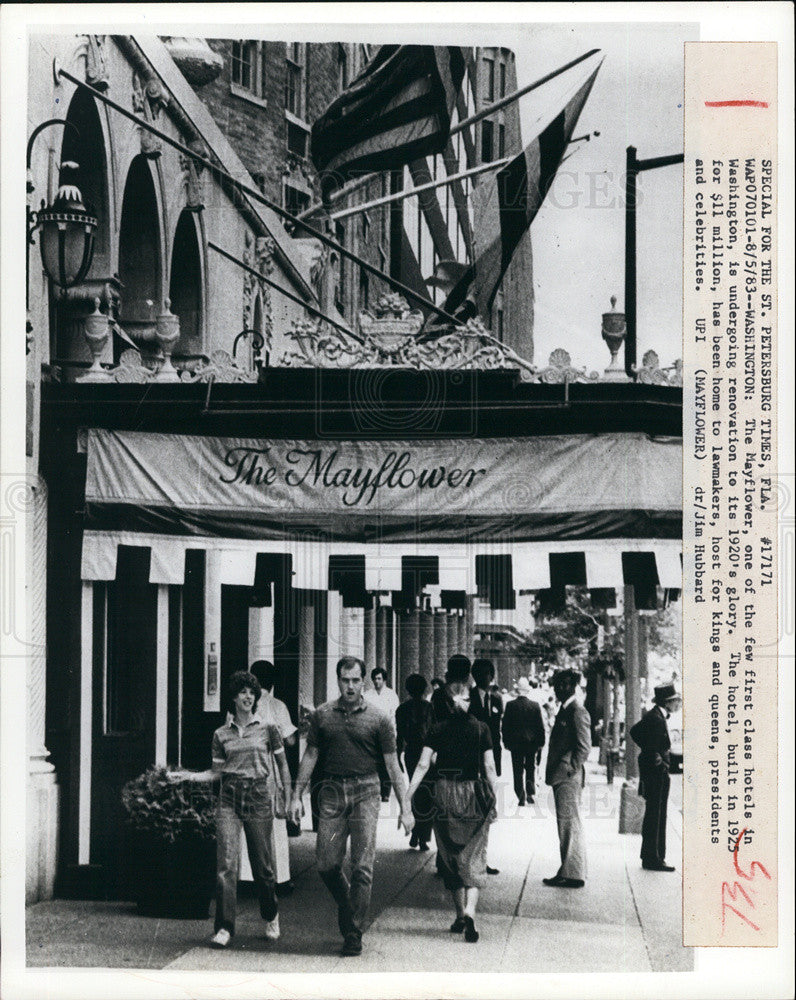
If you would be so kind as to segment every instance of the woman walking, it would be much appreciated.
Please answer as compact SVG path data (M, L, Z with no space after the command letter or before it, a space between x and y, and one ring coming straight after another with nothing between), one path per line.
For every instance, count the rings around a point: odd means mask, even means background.
M444 884L451 893L457 916L449 929L454 933L464 932L465 941L476 942L480 938L474 920L479 892L486 870L489 824L495 818L496 776L491 737L488 726L469 714L469 662L463 655L449 659L446 678L451 710L449 717L433 725L428 734L408 792L411 800L433 762L436 770L433 825Z
M291 786L280 730L255 714L262 690L257 678L247 671L238 671L230 677L229 688L232 715L212 736L212 776L220 776L221 782L216 815L217 862L215 929L211 944L217 947L227 947L234 933L242 828L245 834L252 871L259 897L261 915L266 922L265 937L270 940L277 940L280 933L271 848L275 784L271 761L276 761L285 789Z
M403 761L408 778L412 778L421 755L425 739L434 721L434 711L430 703L423 698L428 684L423 676L415 673L406 677L405 686L410 698L396 708L397 749L399 762L403 753ZM409 846L424 851L428 850L432 826L433 784L425 780L419 788L412 803L412 809L415 820Z

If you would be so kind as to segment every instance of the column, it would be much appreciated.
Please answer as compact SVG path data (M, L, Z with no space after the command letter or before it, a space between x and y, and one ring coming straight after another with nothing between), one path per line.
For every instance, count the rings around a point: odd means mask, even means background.
M625 780L621 790L619 828L619 833L636 834L641 832L644 809L643 799L638 795L638 770L636 749L629 735L630 728L637 722L640 716L639 683L639 616L635 603L634 587L627 584L624 588L625 653L625 728L626 740L625 763Z
M443 612L445 622L447 658L459 652L459 616L454 612Z
M474 641L475 609L476 596L467 595L466 601L464 646L461 650L462 653L472 659L473 655Z
M272 605L268 607L250 607L249 612L249 632L248 655L249 664L261 659L273 661L274 651L274 609Z
M434 676L443 676L449 655L448 630L448 613L443 610L436 610L434 614Z
M467 644L466 637L466 611L458 611L455 616L456 628L456 640L454 652L459 652L464 653Z
M221 551L207 548L205 556L205 591L204 595L205 613L204 646L204 682L203 711L208 712L221 712L220 673L221 615L221 579L220 575Z
M342 629L342 596L338 591L330 590L327 597L327 699L334 699L338 691L336 672L336 665L342 654L342 644L343 640Z
M315 608L314 603L303 601L298 610L299 651L298 656L299 679L298 686L298 699L299 705L314 707L315 629Z
M43 479L39 478L25 493L25 501L29 501L26 523L28 561L27 572L29 653L28 658L27 699L28 783L27 788L26 903L52 898L57 858L59 785L45 743L46 679L46 561L47 539L47 488ZM13 547L15 537L21 551L24 547L22 533L15 530L17 517L15 513L10 538ZM91 644L91 632L81 638ZM14 573L13 565L9 559L9 572Z
M387 618L392 609L385 607L377 607L374 612L375 624L375 661L377 666L381 667L387 671L388 679L388 684L390 676L392 664L388 661L387 648L388 629L391 628L391 621Z
M399 642L399 667L396 679L396 690L404 690L405 681L409 674L417 672L419 657L420 613L417 608L400 614L398 627L400 635Z
M346 622L346 647L343 655L351 655L365 660L365 610L359 606L350 608L343 608L343 617ZM366 665L370 669L366 660Z
M376 633L377 629L377 615L375 607L370 608L366 608L364 612L364 659L368 672L378 665Z
M429 681L434 675L435 643L434 612L423 610L419 612L419 654L417 671Z

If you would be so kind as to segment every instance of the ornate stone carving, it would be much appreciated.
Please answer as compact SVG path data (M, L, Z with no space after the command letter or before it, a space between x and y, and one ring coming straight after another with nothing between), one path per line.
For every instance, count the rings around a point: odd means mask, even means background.
M196 367L193 372L183 370L181 374L181 380L188 383L213 381L219 383L253 383L257 381L259 375L255 372L247 372L237 367L228 352L219 350L212 353L209 361Z
M108 91L109 83L107 61L105 46L106 36L102 35L88 35L86 49L86 82L96 89L102 92Z
M179 162L183 172L183 181L186 192L186 207L189 211L198 212L204 210L204 166L193 158L181 153L179 157ZM208 150L202 142L192 141L187 145L199 155L208 158Z
M156 375L156 370L144 364L140 353L134 349L128 349L121 354L119 364L109 372L111 379L118 383L142 383L152 381Z
M586 368L574 368L571 363L571 358L568 352L562 349L556 349L549 355L548 367L540 371L535 381L551 384L573 382L593 382L599 380L599 375L595 370L586 375Z
M161 108L166 106L167 98L158 80L153 76L145 80L137 73L133 71L132 86L132 105L135 112L154 124L158 118ZM139 127L141 151L148 159L156 159L162 154L162 144L160 139L147 130Z
M653 350L649 350L643 355L641 368L634 368L638 383L682 387L683 383L682 368L682 359L677 359L669 368L660 368L659 355Z
M259 281L247 270L243 280L243 329L251 329L254 315L254 303L257 291L259 287L262 302L264 351L270 353L272 346L272 303L269 285ZM255 238L248 230L245 237L245 247L242 260L250 267L267 277L273 272L273 258L275 251L275 244L271 236L260 236Z

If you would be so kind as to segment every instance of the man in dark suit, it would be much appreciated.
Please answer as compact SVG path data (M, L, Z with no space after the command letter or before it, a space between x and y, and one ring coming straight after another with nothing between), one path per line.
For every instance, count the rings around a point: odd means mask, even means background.
M591 723L589 713L577 700L576 693L580 680L579 672L572 670L561 670L553 679L554 694L560 705L550 737L546 769L546 782L553 787L560 846L561 865L555 877L543 879L544 884L555 887L580 888L585 884L586 868L586 845L580 813L580 801L585 779L585 763L591 748Z
M503 714L503 703L499 694L493 693L490 689L495 676L495 669L491 660L482 658L474 660L471 671L475 684L471 691L470 708L470 713L479 720L487 724L492 738L496 773L501 776L501 721Z
M638 761L643 795L646 803L642 831L641 859L643 868L654 871L674 872L675 868L665 862L666 846L667 804L670 785L669 767L670 763L670 739L666 721L671 713L678 708L681 700L672 683L654 688L654 705L630 730L630 736L640 748Z
M504 711L502 728L503 742L511 754L514 780L514 789L520 807L534 802L535 790L535 766L539 761L546 738L541 709L537 702L531 700L531 688L527 678L521 677L517 683L517 697L507 703Z

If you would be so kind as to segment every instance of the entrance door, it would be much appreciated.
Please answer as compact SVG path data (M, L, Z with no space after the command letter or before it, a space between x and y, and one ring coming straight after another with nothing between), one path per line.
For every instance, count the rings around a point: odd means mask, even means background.
M157 586L149 583L149 549L119 546L116 580L94 590L94 660L90 862L102 868L100 880L107 899L125 895L127 825L121 799L122 786L151 765L155 759L156 707Z

